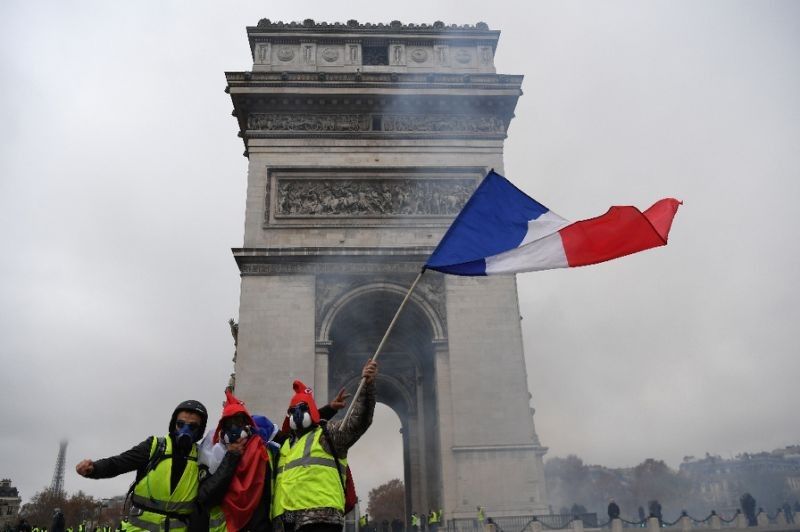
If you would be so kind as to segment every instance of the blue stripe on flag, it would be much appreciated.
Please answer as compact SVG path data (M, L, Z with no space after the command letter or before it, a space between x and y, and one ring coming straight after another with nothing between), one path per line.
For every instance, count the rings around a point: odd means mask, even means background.
M445 273L466 276L486 276L486 262L483 258L465 263L436 267L435 270Z
M429 258L426 267L431 269L453 273L459 273L449 268L465 269L461 275L485 275L485 263L483 259L517 247L523 240L528 230L528 222L536 219L548 211L546 207L538 203L494 171L490 171L467 202ZM477 272L478 264L470 264L478 261L483 265L483 269Z

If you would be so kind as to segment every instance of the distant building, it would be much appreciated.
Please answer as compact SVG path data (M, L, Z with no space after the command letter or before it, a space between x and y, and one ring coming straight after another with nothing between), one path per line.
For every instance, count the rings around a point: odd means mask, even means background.
M774 510L772 507L786 501L772 500L759 500L759 496L773 498L782 495L785 500L800 500L800 446L788 446L770 452L744 453L730 459L724 459L720 456L707 454L704 458L699 459L689 456L685 457L679 469L681 474L693 480L696 491L695 495L710 507L721 510L738 508L741 495L745 492L749 492L755 496L760 506Z
M12 527L16 525L21 502L17 488L12 486L10 479L2 479L0 482L0 529L4 529L7 525Z

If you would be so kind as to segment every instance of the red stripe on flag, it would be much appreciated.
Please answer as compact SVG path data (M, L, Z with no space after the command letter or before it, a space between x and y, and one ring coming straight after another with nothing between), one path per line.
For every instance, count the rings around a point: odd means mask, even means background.
M680 204L678 200L667 198L659 201L643 213L632 206L612 207L604 215L591 219L576 222L559 231L569 266L573 267L599 263L655 247L666 245L673 218Z

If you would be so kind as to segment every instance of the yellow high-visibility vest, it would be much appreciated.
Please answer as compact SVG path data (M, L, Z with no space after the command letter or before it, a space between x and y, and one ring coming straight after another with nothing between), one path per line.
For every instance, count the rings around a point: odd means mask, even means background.
M278 462L272 510L272 518L278 517L288 510L292 511L316 508L333 508L344 512L344 499L343 482L347 464L346 459L340 459L341 476L332 455L326 452L320 443L320 438L323 432L320 426L303 435L291 446L289 440L285 441L281 447Z
M184 532L187 528L186 522L179 517L188 516L193 510L198 491L197 447L193 444L184 470L174 491L171 491L172 449L172 440L168 435L165 439L166 447L163 457L159 463L141 479L136 484L133 491L131 513L121 526L124 531L139 532L137 531L159 532L165 529L167 519L169 519L169 530L179 532ZM150 453L152 459L157 447L157 438L153 436Z

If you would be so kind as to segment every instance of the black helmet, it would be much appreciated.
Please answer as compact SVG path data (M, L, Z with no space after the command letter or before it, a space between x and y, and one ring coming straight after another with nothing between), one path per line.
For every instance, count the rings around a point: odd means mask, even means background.
M178 413L184 411L198 414L201 418L201 426L195 435L194 441L196 442L200 440L204 434L206 429L208 414L204 405L198 401L194 400L186 400L177 405L172 414L169 426L168 433L171 433L174 429Z

